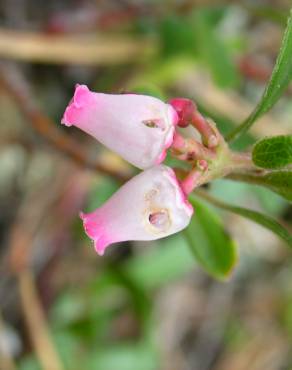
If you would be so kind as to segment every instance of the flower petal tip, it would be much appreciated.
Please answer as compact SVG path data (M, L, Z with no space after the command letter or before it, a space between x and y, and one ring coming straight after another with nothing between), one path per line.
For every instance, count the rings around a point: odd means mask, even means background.
M87 104L90 99L90 91L86 85L75 84L75 90L73 99L73 103L76 108L81 108Z
M91 99L90 95L90 91L86 85L82 85L76 84L75 89L74 95L70 102L69 103L64 113L61 123L69 127L75 124L78 119L79 114L80 110L84 107L89 103Z
M95 250L99 256L103 256L106 248L109 245L101 243L100 240L94 240L94 246Z
M69 111L68 113L69 109L70 106L68 106L65 111L63 116L61 120L61 124L62 124L68 127L72 126L72 123L70 123L69 118Z
M86 215L85 213L81 212L80 212L79 216L83 222L83 226L86 233L90 238L94 240L95 234L95 226L93 222L91 220L90 215Z
M83 226L86 233L89 238L94 242L94 246L95 250L100 256L104 255L105 250L110 243L108 240L109 240L106 236L102 227L102 226L95 222L94 216L91 214L86 214L80 211L79 215L81 219L83 222Z

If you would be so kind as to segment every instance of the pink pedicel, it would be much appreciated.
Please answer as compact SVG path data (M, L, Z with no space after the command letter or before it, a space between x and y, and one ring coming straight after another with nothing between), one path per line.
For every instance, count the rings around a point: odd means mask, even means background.
M172 170L174 169L169 168L169 171L170 181L172 181L173 185L177 187L178 191L177 195L179 198L179 202L183 203L185 205L186 209L190 216L192 216L194 209L193 211L193 206L189 202L187 198L187 194L184 192L183 188L178 180L174 171Z
M126 160L141 169L149 168L156 164L161 163L165 157L164 151L172 145L175 128L179 118L175 110L171 105L167 104L156 98L149 96L134 94L107 94L91 92L86 85L76 85L75 93L64 113L61 123L67 126L73 125L87 133L118 154Z
M178 116L178 126L183 127L187 127L192 121L197 111L197 108L195 104L192 100L184 98L174 98L169 101L169 103L175 110Z
M105 204L91 213L87 214L81 213L80 217L83 220L84 228L87 234L94 242L95 248L98 254L102 255L109 244L130 240L156 240L178 232L186 227L189 223L194 210L187 200L173 170L165 165L158 165L142 172L123 185Z

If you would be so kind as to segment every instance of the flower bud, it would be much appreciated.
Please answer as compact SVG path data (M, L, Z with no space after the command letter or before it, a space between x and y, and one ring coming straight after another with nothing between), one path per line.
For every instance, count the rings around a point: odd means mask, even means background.
M98 254L103 255L104 251L109 244L130 240L154 240L162 238L175 233L185 228L189 223L193 212L193 208L187 200L173 170L167 166L159 165L145 171L134 177L120 188L105 204L91 213L80 215L83 222L86 233L94 242L95 248Z
M174 98L169 101L169 103L176 111L178 115L178 126L182 127L186 127L190 124L191 124L195 115L197 111L196 105L195 104L192 100L185 98Z
M175 126L178 120L177 113L171 105L165 103L154 97L134 94L122 94L118 95L98 93L91 92L85 85L77 85L75 91L73 98L67 107L61 122L67 126L74 125L92 136L106 146L137 167L143 169L148 168L163 161L166 155L166 149L172 144Z

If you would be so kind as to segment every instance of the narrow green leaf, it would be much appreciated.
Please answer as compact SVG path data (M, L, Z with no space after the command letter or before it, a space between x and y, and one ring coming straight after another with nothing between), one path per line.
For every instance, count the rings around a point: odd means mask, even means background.
M189 244L191 250L199 264L208 272L215 277L221 279L228 277L237 261L237 256L235 243L225 231L219 217L202 203L198 201L195 197L191 197L190 201L195 206L195 214L188 228L183 232Z
M292 235L279 223L275 220L268 216L259 212L248 209L241 207L233 206L210 196L210 195L200 191L198 195L202 196L203 198L215 206L223 209L240 215L266 228L274 233L284 240L292 248Z
M252 159L255 165L263 168L270 169L276 169L287 166L292 163L292 135L288 135L286 136L282 135L264 139L257 142L253 149L252 154Z
M288 85L292 77L292 10L291 8L287 24L286 30L285 30L281 46L270 80L260 101L255 109L245 121L235 129L230 134L226 136L226 140L229 141L235 140L248 130L258 118L268 111L278 100Z
M289 201L292 201L292 170L282 170L280 171L274 171L264 175L246 175L242 174L238 175L232 175L228 177L234 180L247 182L253 184L260 185L265 187L280 195Z

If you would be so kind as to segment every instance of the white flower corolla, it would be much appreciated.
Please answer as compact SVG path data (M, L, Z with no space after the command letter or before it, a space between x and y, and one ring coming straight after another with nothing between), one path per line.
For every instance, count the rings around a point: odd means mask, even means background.
M159 239L178 232L186 227L189 223L193 212L193 208L187 200L173 170L165 165L158 165L139 174L126 183L103 205L91 213L87 214L81 213L81 215L86 233L94 242L96 251L102 256L106 247L113 243L131 240L152 240Z
M75 91L74 96L66 109L61 122L67 126L73 125L84 131L115 152L135 166L141 169L145 169L161 163L164 159L166 155L166 151L171 145L173 141L173 137L178 118L176 111L171 105L167 104L156 98L149 96L133 94L107 94L91 92L85 85L77 85Z

